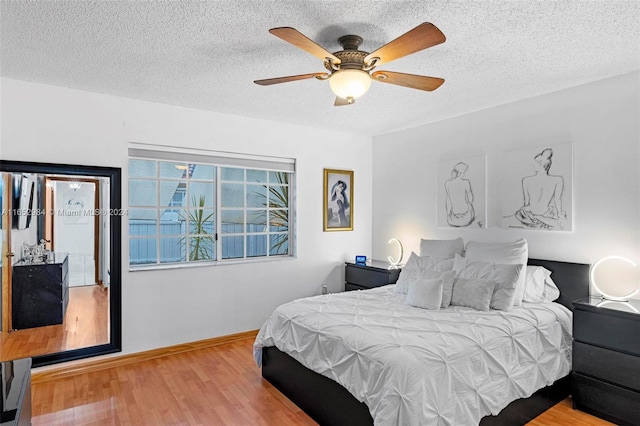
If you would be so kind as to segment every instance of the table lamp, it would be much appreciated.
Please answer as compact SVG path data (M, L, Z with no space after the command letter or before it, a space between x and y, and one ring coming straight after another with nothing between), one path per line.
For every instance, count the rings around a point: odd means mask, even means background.
M398 244L399 252L399 258L396 260L391 256L388 257L388 260L392 265L397 267L401 262L403 257L403 246L401 242L397 239L393 238L388 241L389 244L395 243L394 242Z
M638 293L637 264L630 259L620 256L608 256L599 260L592 265L590 273L590 280L596 290L602 295L603 299L626 302L631 297Z

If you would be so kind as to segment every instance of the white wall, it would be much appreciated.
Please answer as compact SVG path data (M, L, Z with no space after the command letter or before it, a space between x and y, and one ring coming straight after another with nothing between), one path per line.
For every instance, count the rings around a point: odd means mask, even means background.
M123 277L122 281L123 329L123 353L130 353L259 328L273 309L283 302L320 293L322 283L327 282L330 292L343 289L344 260L353 258L354 254L369 253L371 246L371 196L372 176L371 139L366 137L134 100L12 80L2 79L2 96L0 158L7 160L37 161L117 167L123 168L123 182L127 177L127 145L130 141L226 151L297 158L297 258L291 260L155 271L129 272L126 267L128 263L127 222L123 220ZM322 232L323 167L355 170L355 226L353 232ZM123 204L126 208L127 188L123 185Z
M96 284L95 273L95 222L94 218L82 212L94 208L96 185L90 182L83 182L80 187L75 190L69 187L69 181L53 181L54 205L55 210L65 210L71 213L73 208L65 204L70 200L83 202L80 212L83 216L77 217L54 217L53 226L53 251L68 254L69 280L69 287Z
M639 72L625 75L481 111L428 125L373 138L373 257L384 259L396 251L387 242L392 236L401 239L407 252L419 251L419 238L454 238L461 236L464 240L509 241L522 237L528 239L530 257L586 263L591 263L606 255L619 254L640 262L640 105ZM574 167L573 186L575 219L573 232L554 232L499 229L501 157L505 152L562 143L574 143ZM470 229L438 228L436 218L437 162L487 154L487 195L488 229Z

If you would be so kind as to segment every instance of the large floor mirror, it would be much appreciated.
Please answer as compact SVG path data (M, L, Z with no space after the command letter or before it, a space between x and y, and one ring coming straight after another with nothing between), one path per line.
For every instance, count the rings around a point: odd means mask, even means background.
M2 271L0 361L31 357L34 367L121 351L121 217L124 212L121 207L121 170L116 168L9 161L0 161L0 191L2 202L2 230L0 267Z

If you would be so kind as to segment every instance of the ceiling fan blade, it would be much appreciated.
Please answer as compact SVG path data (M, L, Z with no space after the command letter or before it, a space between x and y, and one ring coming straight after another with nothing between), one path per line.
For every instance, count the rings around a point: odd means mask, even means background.
M343 106L350 105L354 103L355 103L355 99L351 98L350 99L350 100L344 98L338 97L335 98L334 106Z
M321 80L325 80L329 77L329 73L310 73L306 74L290 76L274 78L258 80L255 80L254 83L264 86L294 81L312 78L314 77Z
M371 74L373 80L385 83L393 84L420 90L431 91L435 90L443 84L445 79L418 75L387 71L376 71Z
M405 56L436 45L443 43L446 39L443 33L433 24L425 22L366 56L363 61L368 65L376 58L375 66L390 62Z
M290 43L303 50L315 56L324 61L326 58L330 58L334 64L340 64L340 59L295 29L290 27L279 27L270 29L269 32L285 41Z

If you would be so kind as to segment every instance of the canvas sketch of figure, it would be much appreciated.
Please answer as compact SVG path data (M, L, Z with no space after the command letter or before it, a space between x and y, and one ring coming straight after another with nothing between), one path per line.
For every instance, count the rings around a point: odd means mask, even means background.
M523 177L522 184L523 205L515 212L514 216L520 223L526 227L544 229L564 229L567 214L563 209L562 200L564 189L564 177L549 174L552 164L553 150L548 147L534 157L534 175Z
M331 190L331 200L329 206L329 217L332 218L332 223L337 221L340 227L347 227L350 225L348 216L347 215L347 211L350 206L347 194L347 185L343 180L338 180L333 186Z
M458 162L451 171L451 178L445 182L446 199L445 203L447 223L453 227L466 227L473 223L475 219L475 213L473 203L474 198L470 181L464 177L469 167L465 162Z

